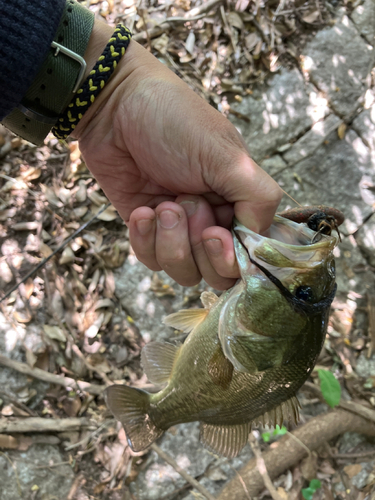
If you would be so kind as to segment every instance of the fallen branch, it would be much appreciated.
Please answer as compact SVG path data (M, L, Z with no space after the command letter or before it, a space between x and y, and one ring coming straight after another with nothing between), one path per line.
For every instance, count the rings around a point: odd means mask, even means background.
M150 446L161 458L175 469L178 474L179 474L198 491L209 500L216 500L214 496L209 493L196 479L191 476L183 469L178 465L176 461L167 454L158 446L155 443Z
M250 434L249 443L255 456L257 468L261 476L262 476L265 487L267 488L273 500L283 500L283 499L274 486L268 474L267 470L260 448L259 444L255 438Z
M74 378L65 377L47 372L38 368L30 368L27 364L15 361L5 356L0 355L0 365L13 369L19 372L43 381L49 383L80 390L95 395L101 395L106 386L102 386L94 384L91 384L87 382L73 379Z
M314 418L304 425L292 432L309 450L315 450L324 443L331 440L345 432L356 432L375 437L375 424L353 413L342 410L336 410ZM277 442L277 447L270 449L263 454L264 462L271 480L276 478L286 470L292 467L308 454L298 442L286 435ZM256 466L256 459L254 458L247 463L239 472L245 482L250 496L257 496L264 487L264 481ZM217 500L246 500L246 495L239 480L234 477L223 489Z
M211 0L204 3L200 6L191 10L186 16L173 18L173 17L167 19L159 25L149 30L141 32L133 36L133 39L138 42L147 41L151 39L161 35L169 29L173 28L174 23L179 22L191 22L199 18L201 14L206 13L220 4L223 0Z
M28 418L15 420L5 419L0 419L0 434L24 433L35 432L60 432L77 431L83 428L88 428L92 427L97 428L86 418L69 418L61 419L49 418L32 417Z

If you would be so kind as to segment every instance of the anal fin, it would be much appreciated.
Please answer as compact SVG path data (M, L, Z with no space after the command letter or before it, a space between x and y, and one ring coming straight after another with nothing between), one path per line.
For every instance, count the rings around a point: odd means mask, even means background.
M141 356L141 362L144 370L148 378L152 383L159 384L163 384L167 382L170 377L179 349L180 348L170 343L156 342L151 342L142 349Z
M299 420L299 411L300 405L298 400L296 396L292 396L291 398L272 409L260 416L254 419L254 423L260 424L264 426L267 425L273 427L277 425L282 426L284 421L293 422L291 423L297 424Z
M200 439L204 446L215 453L230 458L235 457L242 449L246 445L251 428L251 423L247 423L238 425L232 425L224 426L201 423L200 432Z

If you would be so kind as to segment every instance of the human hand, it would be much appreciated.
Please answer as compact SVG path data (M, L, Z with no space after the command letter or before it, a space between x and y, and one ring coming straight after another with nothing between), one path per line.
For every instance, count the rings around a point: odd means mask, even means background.
M232 238L229 230L233 214L246 226L258 232L266 230L269 226L282 195L280 188L265 172L252 161L243 139L230 122L197 95L181 80L138 44L132 40L114 75L84 116L74 134L79 140L82 153L87 165L107 195L129 227L131 243L138 259L153 270L163 269L181 285L191 286L199 282L202 276L213 288L226 289L233 285L239 274L234 252ZM105 44L113 29L100 23L99 31Z

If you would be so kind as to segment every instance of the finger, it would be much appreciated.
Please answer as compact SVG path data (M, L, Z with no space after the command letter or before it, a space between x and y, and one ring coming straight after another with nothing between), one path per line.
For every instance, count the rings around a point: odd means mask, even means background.
M188 218L189 234L190 243L195 262L205 281L211 286L217 289L222 290L230 288L234 283L233 276L233 262L228 266L226 261L220 262L220 272L214 265L219 261L219 257L212 263L205 249L202 238L203 232L212 226L215 226L215 217L212 209L208 203L203 197L186 195L182 195L175 200L183 207Z
M132 212L128 223L130 242L133 249L139 261L146 265L150 269L154 271L162 270L157 261L155 249L156 239L156 216L154 210L148 207L140 207Z
M225 276L238 279L240 276L239 268L235 254L232 235L227 229L217 226L207 228L203 233L202 236L204 247L211 264L219 275ZM232 279L232 287L234 283Z
M157 219L156 242L156 258L158 263L163 270L179 284L185 286L193 286L199 283L201 279L201 275L195 263L191 250L189 238L188 224L184 209L180 205L170 202L164 202L155 209Z

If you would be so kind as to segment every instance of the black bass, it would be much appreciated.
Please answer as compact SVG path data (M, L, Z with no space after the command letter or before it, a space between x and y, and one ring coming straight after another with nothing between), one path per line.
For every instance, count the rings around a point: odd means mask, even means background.
M279 424L288 419L297 421L299 405L295 394L311 373L324 343L330 306L336 290L333 251L337 239L331 236L321 235L316 243L316 233L304 225L276 216L266 237L255 233L235 221L233 228L234 247L242 277L235 286L218 297L211 292L204 292L201 297L204 308L183 310L165 318L165 324L191 334L181 346L158 342L152 342L143 348L141 358L144 369L151 382L166 385L160 392L154 394L121 385L110 386L105 392L106 403L113 414L123 424L130 447L136 452L146 448L170 427L183 422L200 421L200 441L213 452L233 458L246 444L252 423Z

